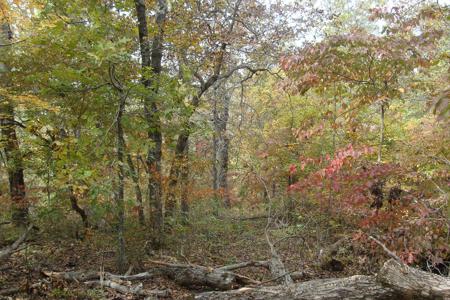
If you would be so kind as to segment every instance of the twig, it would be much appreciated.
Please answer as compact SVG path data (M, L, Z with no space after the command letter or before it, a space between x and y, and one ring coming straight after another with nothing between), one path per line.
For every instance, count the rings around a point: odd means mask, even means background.
M269 268L269 262L267 261L246 261L248 262L243 262L230 265L228 265L217 268L217 270L228 271L230 271L242 268L251 267L258 267Z
M277 281L277 280L286 276L289 276L290 278L290 274L294 273L294 271L290 271L273 278L269 279L261 282L257 284L257 286L267 283L275 281Z
M0 47L6 47L21 43L27 40L25 39L16 41L6 44L0 44Z
M386 247L383 243L374 237L373 236L369 236L369 238L378 244L388 255L388 256L401 263L402 264L404 264L402 260L393 252Z

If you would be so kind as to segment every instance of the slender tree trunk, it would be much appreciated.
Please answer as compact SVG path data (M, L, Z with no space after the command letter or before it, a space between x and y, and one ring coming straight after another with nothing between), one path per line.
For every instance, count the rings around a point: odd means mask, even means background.
M378 151L378 158L377 160L379 164L382 160L382 149L384 142L384 126L385 108L385 103L383 102L380 107L380 139Z
M178 179L181 167L186 168L186 172L189 173L189 166L183 166L179 162L181 161L188 145L188 141L190 133L190 118L200 103L201 96L213 85L219 80L219 76L222 71L227 44L226 42L222 42L218 50L218 54L212 71L212 75L205 81L198 73L196 77L200 79L200 88L197 94L192 99L191 104L192 110L186 117L185 121L182 127L182 131L178 137L177 146L175 150L175 156L171 168L167 193L166 212L169 215L173 215L176 204L175 188L178 183ZM238 1L235 6L233 12L230 26L228 32L230 35L233 31L234 25L241 1ZM188 183L185 181L180 183L182 192L187 187L182 187ZM184 163L188 164L187 159Z
M172 163L169 176L166 204L166 212L167 216L172 216L175 212L177 205L176 188L177 190L178 181L182 169L185 168L184 172L189 172L187 166L183 166L185 160L187 160L186 153L188 153L189 135L189 131L182 131L178 137L177 144L175 150L175 156Z
M217 99L217 97L213 97L213 124L214 128L213 137L213 141L212 166L212 187L216 198L218 195L218 184L217 175L218 169L217 171L218 159L217 155L218 147L218 132L216 124L217 124L218 120Z
M139 176L134 166L131 155L127 153L127 162L129 169L130 177L132 178L134 186L136 198L136 200L139 206L138 210L139 222L141 225L145 225L145 218L143 208L143 201L141 188L139 182Z
M190 118L200 103L201 96L213 85L219 80L219 76L223 67L224 57L227 44L228 43L222 42L220 47L218 53L211 76L207 80L203 80L199 74L195 77L200 78L200 88L197 94L192 99L191 104L192 110L186 117L186 119L182 127L182 131L179 135L175 152L175 157L171 169L169 180L169 184L166 211L168 215L173 214L173 210L175 207L176 202L175 189L172 187L176 187L178 183L178 176L180 173L180 168L182 167L179 162L179 158L182 158L186 150L185 149L188 145L190 122ZM233 31L235 20L241 1L238 1L234 9L230 26L228 32L230 35ZM181 182L182 190L184 189L183 185L187 185L187 182ZM188 166L182 166L187 168L186 172L189 172Z
M12 220L18 225L22 225L26 223L28 215L28 202L26 198L23 163L20 147L15 128L14 117L14 110L12 105L7 99L1 99L3 103L0 104L0 119L2 131L2 142L6 160L8 173L10 196L12 204Z
M1 143L4 150L8 173L10 196L12 204L12 219L15 224L22 225L26 223L28 216L28 202L26 198L23 163L23 159L20 150L20 146L16 131L16 124L14 118L14 108L12 103L4 97L0 97L0 122L2 138ZM1 20L0 44L7 44L12 40L12 34L9 24L5 20ZM8 57L5 49L2 49L0 65L0 78L2 82L6 82L5 74L9 73L9 69L4 60Z
M180 181L187 184L182 185L181 194L181 211L184 217L186 218L188 217L189 207L189 201L188 197L189 191L189 158L189 145L187 145L185 149L181 170L180 177Z
M220 108L220 112L218 115L217 121L215 125L215 131L218 137L217 150L217 186L220 193L222 197L223 202L226 207L230 207L230 201L228 189L228 165L229 159L228 155L229 147L229 140L227 136L227 126L229 115L229 106L231 98L225 91L220 96L222 100Z
M125 150L124 135L122 124L122 118L125 108L125 104L126 96L121 93L118 112L116 122L117 153L117 181L116 186L115 197L117 213L117 243L118 248L117 257L117 268L121 273L126 271L126 256L125 251L124 228L125 217L124 196L124 180L125 176L124 161L124 154Z
M85 229L89 227L90 226L88 216L86 212L83 208L79 206L78 201L78 199L75 194L72 186L69 186L68 190L70 202L71 202L71 208L77 213L78 213L82 220Z
M153 228L157 231L159 235L162 234L163 220L163 210L161 178L162 137L161 128L156 97L158 90L157 84L148 78L143 78L143 85L151 91L151 96L145 97L144 106L145 117L148 125L148 137L152 144L149 148L147 156L147 163L149 171L149 175L148 190L150 202L150 215L152 219ZM156 17L156 21L158 30L154 36L152 42L152 47L150 47L147 21L146 6L144 0L135 0L135 4L138 21L138 26L142 66L143 71L147 71L150 67L154 75L159 75L162 69L163 33L164 35L163 27L166 18L167 8L167 4L166 0L157 0L158 6Z

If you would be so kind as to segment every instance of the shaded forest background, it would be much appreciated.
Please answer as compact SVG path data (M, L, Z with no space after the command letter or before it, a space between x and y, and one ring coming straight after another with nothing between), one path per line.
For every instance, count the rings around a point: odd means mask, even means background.
M12 244L24 231L29 232L27 246L15 250L0 268L0 287L25 286L34 297L99 299L113 296L102 289L67 288L66 283L29 288L43 270L106 270L119 273L144 271L152 260L218 266L253 260L266 260L274 248L288 270L302 270L298 280L376 273L384 261L387 247L405 264L448 277L450 264L449 143L449 6L431 1L284 1L272 2L253 0L106 0L102 1L82 0L0 0L0 120L1 124L0 187L0 249ZM189 297L190 292L170 282L157 281L150 284L175 290L173 298ZM268 272L252 267L243 274L263 283L271 277Z

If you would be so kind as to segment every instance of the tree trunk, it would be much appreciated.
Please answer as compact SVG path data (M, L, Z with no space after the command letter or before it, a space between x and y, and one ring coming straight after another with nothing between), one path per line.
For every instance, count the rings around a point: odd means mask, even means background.
M422 271L418 269L412 268L394 259L391 259L385 263L377 276L378 281L394 289L399 293L408 297L408 299L450 299L450 278Z
M219 118L218 114L217 105L217 97L213 97L213 124L214 128L212 144L213 151L212 156L212 187L216 198L218 195L218 182L217 178L218 170L217 171L218 163L218 158L217 154L218 148L218 134L216 125L218 122L218 118Z
M152 95L145 97L144 106L145 117L148 125L148 137L152 144L149 148L147 156L147 163L149 171L149 175L148 190L150 202L150 214L153 226L161 238L163 223L163 211L161 179L162 138L161 127L161 123L159 117L156 96L158 92L158 86L148 78L143 78L143 83L146 88L150 90ZM135 5L138 21L138 26L142 66L143 71L147 71L150 67L154 75L159 75L162 70L162 65L163 37L164 31L163 29L167 11L167 4L166 0L158 0L158 8L156 16L156 21L158 30L153 39L151 49L150 47L147 21L146 6L144 0L135 0Z
M156 277L165 276L179 284L189 288L196 289L206 287L221 290L229 290L224 292L217 291L197 294L194 299L216 299L221 300L236 299L283 299L314 300L319 299L338 300L343 299L354 300L369 299L373 300L398 299L450 299L450 278L440 276L409 267L395 260L391 259L385 263L377 276L369 276L359 275L343 278L320 279L286 285L268 286L261 286L262 283L230 271L247 267L261 267L266 268L270 267L270 262L264 261L253 261L224 266L216 269L190 264L174 264L155 261L149 261L156 265L146 272L132 275L117 275L101 272L43 272L46 276L79 282L89 280L97 280L101 277L107 280L118 281L131 281L152 279ZM246 286L240 289L234 290L231 289Z
M119 107L116 121L117 155L117 181L116 186L115 197L117 213L117 245L118 249L117 256L117 267L120 272L126 271L126 257L125 252L124 229L125 216L124 197L124 179L125 177L124 160L125 145L124 140L124 134L122 126L122 119L125 108L126 95L122 94L121 93L120 98Z
M189 192L189 146L188 144L185 148L182 164L180 176L180 181L185 184L182 185L181 190L181 211L184 217L186 218L188 217L189 207L189 200L188 198Z
M183 161L187 159L186 154L187 152L188 154L189 135L188 131L182 131L178 137L177 144L175 150L175 156L172 162L171 169L170 169L168 186L166 204L166 215L171 216L175 213L177 205L176 188L177 190L178 178L180 177L181 171L184 167L184 172L189 172L187 166L183 166Z
M314 280L287 286L257 287L253 288L243 288L236 290L224 292L208 292L197 295L194 299L205 300L251 300L273 299L288 300L313 300L317 299L338 300L345 299L349 300L358 299L381 299L398 299L394 291L381 285L371 276L365 276L357 275L351 277L339 279L324 279Z
M217 188L216 192L220 194L223 202L226 207L230 207L230 201L228 191L228 183L227 179L228 171L228 158L229 140L226 133L229 114L229 106L231 97L223 87L218 94L217 92L216 98L221 98L220 104L215 106L214 127L214 131L216 140L216 164L215 168L217 173L216 178L217 182L214 184Z
M378 163L380 163L382 159L382 149L384 142L384 126L385 108L385 104L383 101L380 106L380 140L378 150L378 160L377 158Z
M68 190L70 202L71 202L71 207L81 218L85 229L89 227L90 226L88 216L86 212L83 208L79 206L78 201L78 199L74 193L72 186L69 186Z
M145 225L145 218L143 208L143 201L141 188L139 182L139 174L137 173L133 163L132 158L130 154L127 154L127 161L129 169L130 177L132 178L134 186L136 198L136 200L139 206L138 208L138 212L139 222L142 226Z
M92 272L43 272L46 276L56 278L79 282L86 280L97 280L102 276L107 280L123 280L130 281L152 279L158 277L166 277L172 280L178 284L190 288L202 288L206 287L214 289L225 290L252 284L258 284L259 282L242 275L237 274L230 271L220 269L220 268L215 269L197 265L189 264L177 264L154 261L149 261L156 265L146 272L132 275L116 275L108 273Z
M134 295L137 297L142 296L149 297L145 299L152 299L165 298L170 296L169 291L167 290L152 290L142 289L142 285L132 286L125 285L109 280L97 280L95 281L91 281L85 282L86 285L91 286L97 286L101 288L106 287L110 288L120 293L127 295Z
M393 259L391 259L384 264L377 276L367 276L357 275L345 278L327 279L321 279L281 286L244 288L237 290L222 292L208 292L197 295L195 299L210 300L253 299L251 300L265 299L292 299L305 300L326 299L331 300L346 299L350 300L355 299L369 299L374 300L378 299L382 300L389 299L450 299L450 279L445 277L415 269L408 266Z
M175 188L178 183L178 176L180 173L181 165L179 162L186 151L185 147L188 147L188 141L190 133L190 118L193 114L200 103L200 98L212 85L216 83L219 78L220 73L222 69L225 52L227 44L222 42L213 70L213 74L205 81L197 74L200 78L200 88L197 94L192 98L191 105L192 109L185 118L185 120L181 132L178 137L174 160L172 164L169 179L169 183L167 201L166 212L170 215L174 213L176 201ZM233 20L230 29L230 33L232 32L234 24L234 19ZM235 17L239 5L237 5L233 17ZM186 168L186 172L189 172L189 166L183 166ZM181 185L186 184L186 182L182 182Z
M12 219L16 225L22 225L27 222L28 214L28 208L29 204L26 198L23 163L23 159L20 150L20 146L16 131L16 124L14 118L14 108L12 103L7 99L3 97L0 97L0 122L2 138L1 140L2 146L4 150L8 173L10 196L12 204ZM1 23L0 42L2 44L8 44L12 38L12 33L8 23ZM5 63L5 62L0 62L0 78L2 82L6 82L5 75L9 72L9 68ZM2 53L0 59L4 60L8 56L7 53Z
M183 145L187 148L188 144L190 124L190 118L200 103L200 99L205 92L219 80L219 76L223 68L225 52L227 47L227 42L222 42L220 46L216 60L213 66L212 74L206 81L197 73L195 77L199 79L200 88L197 94L192 98L191 105L192 109L188 115L187 115L180 134L178 138L177 147L175 151L175 155L170 174L166 210L167 214L172 215L174 211L176 204L175 188L178 183L178 175L180 174L182 166L178 161L180 157L183 157L183 153L185 153L185 148L179 147ZM235 6L232 15L231 23L228 32L230 35L233 31L234 25L241 1L238 1ZM185 181L180 183L182 192L187 187L183 187L188 183ZM189 173L189 166L187 165L182 168L186 168L186 172ZM188 164L188 160L184 163Z

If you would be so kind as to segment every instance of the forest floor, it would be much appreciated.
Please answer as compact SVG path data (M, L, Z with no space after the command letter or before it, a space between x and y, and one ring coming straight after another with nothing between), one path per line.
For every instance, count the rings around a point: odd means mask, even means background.
M24 248L17 252L8 260L0 265L0 290L19 288L22 292L3 297L7 299L135 299L135 297L121 294L107 288L88 288L81 282L68 282L64 280L44 277L43 271L67 272L72 271L105 271L117 274L115 263L114 234L105 229L87 232L82 239L68 227L54 225L53 230L51 226L31 235ZM152 267L152 260L174 263L195 264L214 268L240 262L259 260L266 260L271 256L264 234L267 221L265 217L247 218L240 213L235 212L219 217L193 217L189 224L173 224L168 232L163 247L158 250L152 249L145 229L136 225L128 227L126 236L128 261L132 267L131 274L145 271ZM323 278L343 277L356 274L367 274L376 273L381 262L367 261L369 256L361 249L355 249L350 245L341 246L336 255L343 264L343 269L334 270L320 263L320 253L338 239L339 235L321 230L319 224L309 227L305 224L290 225L280 222L270 229L271 238L288 271L302 271L304 276L300 281ZM179 286L169 279L158 278L144 281L144 288L170 290L171 299L191 299L197 291ZM272 286L269 270L257 267L249 267L236 272Z

